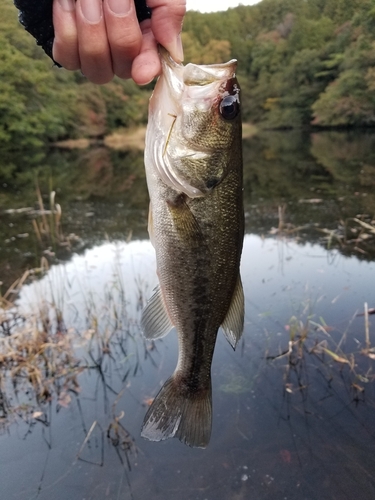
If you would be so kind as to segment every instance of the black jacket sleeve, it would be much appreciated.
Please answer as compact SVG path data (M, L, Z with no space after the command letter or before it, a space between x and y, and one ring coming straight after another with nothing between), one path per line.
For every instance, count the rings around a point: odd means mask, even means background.
M15 5L19 11L19 21L25 28L36 40L37 44L41 46L49 57L53 60L52 54L52 50L54 38L54 29L52 21L52 0L14 0ZM135 0L136 9L138 21L140 22L151 17L151 11L148 7L145 0Z

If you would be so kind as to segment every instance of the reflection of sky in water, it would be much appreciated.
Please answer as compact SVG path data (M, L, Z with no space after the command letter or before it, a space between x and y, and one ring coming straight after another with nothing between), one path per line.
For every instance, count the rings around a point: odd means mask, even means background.
M155 260L153 247L148 240L125 243L106 243L88 250L82 255L76 255L67 263L53 266L46 276L39 281L23 288L19 302L29 307L41 298L54 302L63 312L68 327L73 326L77 329L84 328L88 308L101 314L105 313L108 302L108 294L113 294L117 299L120 292L124 293L128 311L136 318L138 313L140 299L146 300L157 281L155 270Z
M372 299L372 286L375 264L361 261L353 257L346 257L336 251L328 252L319 245L300 245L285 239L261 238L255 235L245 235L241 272L247 304L246 316L249 322L253 322L252 307L258 308L260 313L268 313L273 316L284 315L285 320L298 311L293 309L297 304L305 299L318 300L324 304L325 313L337 318L337 314L345 311L343 320L358 308L363 308L363 303ZM85 312L89 299L98 307L105 302L105 297L109 290L124 290L129 307L129 314L138 315L139 299L147 299L157 282L154 249L148 240L138 240L128 243L106 243L88 250L82 255L75 255L69 262L52 267L44 278L32 285L24 287L20 299L20 303L29 304L40 297L53 299L77 318L85 316Z
M88 370L80 376L81 391L68 408L50 408L51 426L17 424L1 437L0 463L4 498L77 499L211 499L352 499L356 495L365 500L375 498L374 467L374 405L372 384L366 385L366 398L354 405L349 369L330 362L328 368L312 356L306 356L305 364L289 367L285 357L273 363L266 360L267 355L275 355L287 348L289 338L285 326L292 315L305 318L309 313L317 323L321 315L326 323L337 328L331 335L340 338L357 310L362 310L366 300L372 308L374 264L326 251L318 245L299 245L291 241L246 235L241 269L246 301L246 324L244 338L234 353L220 333L213 363L213 399L214 417L211 443L205 451L188 449L175 439L160 443L150 443L140 438L140 428L146 409L144 399L154 396L161 383L172 373L177 360L177 343L174 333L156 344L156 349L144 360L145 346L138 340L139 366L135 371L134 359L108 359L104 365L102 378L95 370ZM104 244L73 258L69 263L56 266L39 282L24 288L19 301L27 308L40 296L51 298L63 309L67 325L78 329L87 327L87 307L94 311L104 329L108 312L108 303L115 305L124 289L128 321L139 321L139 304L149 295L156 282L154 250L148 241L135 241L130 243ZM124 410L123 426L135 437L138 455L130 455L132 470L121 464L118 451L105 437L110 420ZM98 422L80 458L99 464L103 457L103 466L75 459L93 422ZM348 332L363 341L363 318L355 318ZM124 380L128 362L133 372ZM124 393L113 408L116 396L122 389Z
M272 239L263 239L252 235L246 237L242 261L242 277L245 285L247 304L247 318L250 322L254 321L253 306L260 313L268 312L272 317L277 318L281 321L287 321L291 315L296 314L300 311L302 302L309 299L314 303L318 300L319 314L323 315L326 321L344 322L350 319L357 309L363 309L364 302L373 300L373 283L375 267L374 263L362 262L353 257L346 257L336 251L328 252L319 245L299 245L291 241Z

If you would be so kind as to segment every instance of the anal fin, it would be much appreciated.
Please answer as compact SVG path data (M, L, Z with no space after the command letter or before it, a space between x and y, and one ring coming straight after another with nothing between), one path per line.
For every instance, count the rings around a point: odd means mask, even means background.
M154 340L162 337L168 334L173 327L172 323L165 306L160 286L158 285L155 289L153 294L146 305L142 313L141 322L141 327L143 334L147 339Z
M232 298L231 303L226 316L221 326L224 330L224 334L231 346L235 349L237 343L241 337L243 332L244 326L244 296L242 284L240 275L239 275L234 293Z

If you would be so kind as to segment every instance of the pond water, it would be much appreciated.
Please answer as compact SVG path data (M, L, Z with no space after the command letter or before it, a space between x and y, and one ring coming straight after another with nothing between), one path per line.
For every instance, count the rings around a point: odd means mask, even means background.
M21 288L16 305L0 325L0 442L1 498L12 499L174 499L221 500L312 499L346 500L375 498L375 328L371 313L366 324L365 303L373 313L375 270L375 134L308 133L269 133L244 141L246 233L241 268L246 303L245 334L234 352L220 332L212 366L213 393L213 427L210 445L205 450L188 448L175 439L154 443L140 438L140 428L150 401L173 371L178 357L175 331L151 345L142 338L138 328L141 310L156 283L154 252L146 234L148 202L141 152L117 152L99 148L83 152L35 151L21 158L12 153L2 155L1 176L0 275L3 293L27 269L43 267L44 271ZM17 339L8 340L10 328L29 329L28 345L35 341L37 331L48 332L49 347L23 347L16 352L20 358L29 349L34 359L22 365L16 356L10 364L4 355L5 346L16 351ZM37 202L36 178L46 208L50 208L49 191L56 190L55 202L62 206L61 225L53 214L41 214Z

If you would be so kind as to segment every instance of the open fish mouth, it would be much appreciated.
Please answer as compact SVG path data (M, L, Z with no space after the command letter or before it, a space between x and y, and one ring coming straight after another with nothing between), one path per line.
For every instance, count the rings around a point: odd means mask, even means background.
M226 80L235 76L235 71L237 66L237 62L234 58L228 62L224 63L208 65L200 65L189 63L185 66L174 61L167 50L162 47L159 50L163 67L163 73L172 83L173 77L178 77L178 79L186 85L206 85L219 80Z
M181 99L184 98L184 100L191 99L208 104L210 100L217 96L220 87L228 80L235 77L237 65L237 61L234 59L226 63L207 65L200 65L189 63L185 66L174 61L167 50L160 46L159 50L162 66L162 74L166 84L171 99L177 107ZM200 109L204 109L201 104Z

